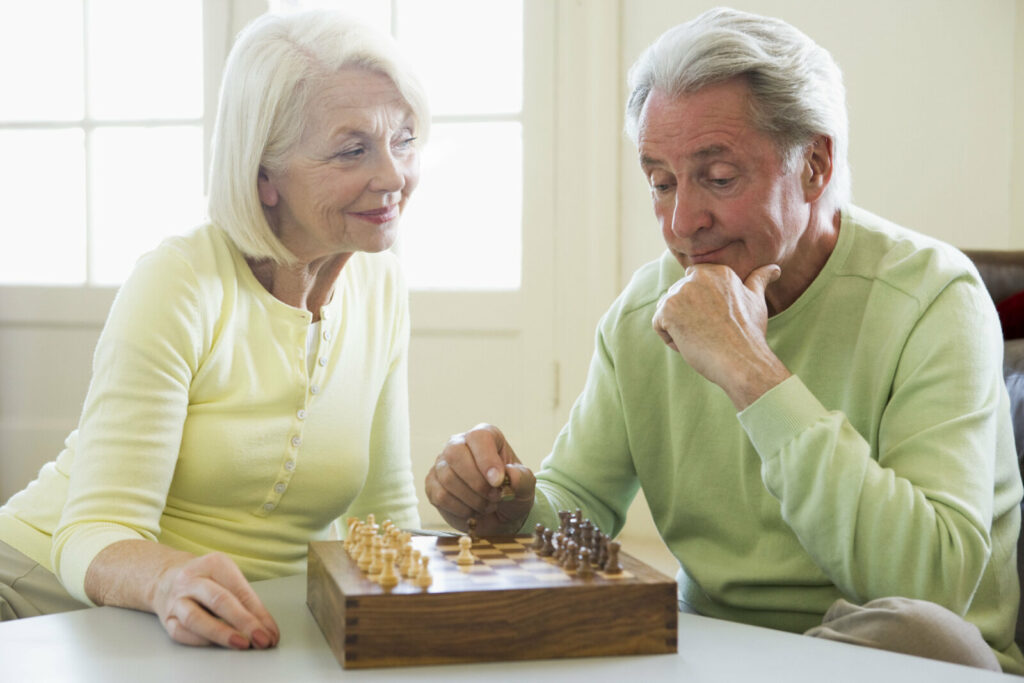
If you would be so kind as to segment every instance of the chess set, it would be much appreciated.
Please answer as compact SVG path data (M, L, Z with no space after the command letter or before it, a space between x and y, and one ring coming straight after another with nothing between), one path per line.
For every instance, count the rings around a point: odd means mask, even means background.
M337 660L345 669L571 657L671 653L677 652L677 602L675 581L619 549L617 544L571 513L563 513L559 530L536 528L534 536L414 536L385 522L378 526L370 514L365 521L350 519L347 541L310 542L307 581L307 603Z

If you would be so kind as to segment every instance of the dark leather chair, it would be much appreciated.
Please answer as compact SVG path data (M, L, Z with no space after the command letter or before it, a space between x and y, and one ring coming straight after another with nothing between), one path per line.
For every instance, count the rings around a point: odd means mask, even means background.
M993 300L997 304L1024 290L1024 251L963 250L965 254L974 262ZM1004 376L1009 394L1019 465L1024 473L1024 338L1006 340L1004 350ZM1015 640L1024 649L1024 592L1018 612ZM1018 537L1017 552L1018 577L1024 580L1024 532ZM1022 514L1024 514L1024 503L1022 503Z

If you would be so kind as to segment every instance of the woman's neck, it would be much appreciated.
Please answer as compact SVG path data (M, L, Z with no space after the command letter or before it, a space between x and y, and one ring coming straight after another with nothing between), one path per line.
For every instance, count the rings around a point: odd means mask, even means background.
M279 300L291 306L310 311L314 321L319 320L321 307L330 301L339 274L353 253L345 253L333 255L307 263L284 266L269 260L255 261L247 258L250 267L256 278L269 293Z

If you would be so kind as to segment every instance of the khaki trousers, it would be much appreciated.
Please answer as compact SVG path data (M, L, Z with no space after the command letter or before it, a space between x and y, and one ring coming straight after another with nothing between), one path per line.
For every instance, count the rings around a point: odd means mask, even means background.
M53 573L0 540L0 621L3 621L81 609L89 606L72 597L63 587Z
M842 599L835 601L825 615L821 625L811 628L804 635L939 660L978 668L1001 671L1001 666L977 627L951 611L935 603L898 597L888 597L871 601L860 607Z

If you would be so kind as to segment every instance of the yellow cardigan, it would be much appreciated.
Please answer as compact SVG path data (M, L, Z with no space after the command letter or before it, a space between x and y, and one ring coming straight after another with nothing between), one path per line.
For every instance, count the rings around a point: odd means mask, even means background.
M37 479L0 509L0 539L56 573L70 594L89 604L83 585L87 567L102 549L119 540L144 538L198 554L216 551L228 554L251 580L304 572L308 541L327 537L331 523L345 514L364 516L371 511L402 526L419 526L409 452L407 372L409 325L406 290L394 255L355 253L341 272L331 301L321 309L321 328L310 373L305 355L312 314L275 299L258 283L238 249L218 227L207 225L183 237L171 238L141 260L117 296L95 351L93 375L79 424L56 460L43 467Z

